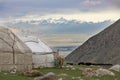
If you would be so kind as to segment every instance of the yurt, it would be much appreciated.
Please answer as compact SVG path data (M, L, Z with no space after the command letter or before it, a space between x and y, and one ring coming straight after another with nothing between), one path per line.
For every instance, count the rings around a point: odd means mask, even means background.
M9 71L13 68L16 68L17 71L27 70L31 70L32 68L32 53L31 51L19 38L10 30L8 28L0 27L0 71Z
M54 55L50 47L49 47L44 43L40 40L34 37L28 36L30 37L27 37L24 41L27 46L31 49L33 54L32 53L33 62L33 66L34 68L45 67L53 67L54 65Z

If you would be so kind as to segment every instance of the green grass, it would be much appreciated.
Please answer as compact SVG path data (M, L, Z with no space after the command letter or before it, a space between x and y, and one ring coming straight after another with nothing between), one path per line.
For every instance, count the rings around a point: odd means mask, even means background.
M36 69L45 74L49 72L53 72L57 75L62 74L60 73L64 73L68 75L69 76L64 77L63 78L62 76L63 80L120 80L120 72L117 72L113 71L115 74L115 76L109 76L95 77L86 77L81 74L82 73L81 69L85 68L89 68L89 67L93 68L97 68L98 67L84 66L75 66L75 70L71 70L69 69L68 71L68 68L61 68L63 69L57 68L48 68ZM7 75L5 72L1 72L0 75L0 80L33 80L34 77L26 77L21 75L17 73L18 74L11 74L7 73ZM61 77L56 77L59 78ZM75 79L72 79L73 78Z
M22 76L19 74L12 74L5 72L1 72L0 75L0 80L32 80L32 77L28 77Z

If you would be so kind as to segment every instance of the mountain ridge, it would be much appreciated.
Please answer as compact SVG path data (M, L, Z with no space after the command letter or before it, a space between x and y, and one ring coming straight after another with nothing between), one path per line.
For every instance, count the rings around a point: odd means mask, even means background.
M108 63L113 64L115 64L120 63L120 57L117 56L120 56L120 23L120 19L113 24L108 27L99 33L94 36L90 38L84 43L79 47L76 49L70 54L66 57L66 60L69 62L75 63L77 64L81 62L90 63L99 63L110 64ZM119 54L117 54L118 52Z

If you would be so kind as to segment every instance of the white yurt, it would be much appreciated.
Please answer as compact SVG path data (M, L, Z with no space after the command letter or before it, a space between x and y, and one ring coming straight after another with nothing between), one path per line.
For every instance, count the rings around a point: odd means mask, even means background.
M32 68L32 53L30 49L14 34L9 28L7 28L0 26L0 71L8 71L13 72L11 71L15 72L18 71L22 71L31 70Z
M33 37L26 37L28 38L24 39L25 44L31 49L33 54L32 53L33 62L33 66L34 68L45 67L54 67L54 54L52 53L52 49L49 47L47 45L37 38Z

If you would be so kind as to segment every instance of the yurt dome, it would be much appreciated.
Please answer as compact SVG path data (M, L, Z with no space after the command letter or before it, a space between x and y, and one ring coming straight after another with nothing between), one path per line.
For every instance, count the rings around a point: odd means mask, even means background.
M27 37L25 41L24 41L27 46L33 51L31 52L37 52L35 53L40 52L42 52L40 53L45 52L52 52L52 49L49 47L39 39L38 39L34 37L28 37L28 39Z

